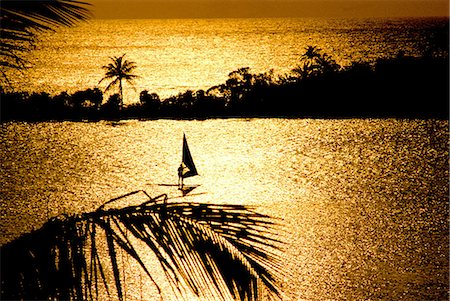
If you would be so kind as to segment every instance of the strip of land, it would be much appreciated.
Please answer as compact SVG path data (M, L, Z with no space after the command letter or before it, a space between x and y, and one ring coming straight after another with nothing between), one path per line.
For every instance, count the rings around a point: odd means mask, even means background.
M88 89L70 94L63 92L57 95L45 93L10 92L1 91L1 121L95 120L108 119L156 119L160 118L197 119L239 117L332 118L425 118L448 119L449 111L449 64L448 53L444 55L425 55L421 57L408 57L399 52L398 57L381 59L372 64L364 62L354 62L350 65L343 67L337 64L330 55L319 53L306 58L302 63L288 74L282 76L276 75L271 71L254 75L249 68L241 68L230 73L225 83L203 90L181 92L177 95L162 99L156 94L145 90L141 92L139 101L134 104L122 107L119 94L115 94L106 99L102 91L97 88Z

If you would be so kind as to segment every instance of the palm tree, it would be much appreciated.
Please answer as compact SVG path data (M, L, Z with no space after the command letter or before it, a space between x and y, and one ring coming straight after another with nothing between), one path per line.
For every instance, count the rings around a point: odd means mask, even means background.
M105 80L112 80L108 85L105 90L105 92L114 87L118 85L119 90L120 102L120 108L124 107L123 106L123 86L122 81L125 80L131 84L134 79L139 77L131 72L136 68L135 62L124 60L125 53L121 57L112 57L110 58L112 62L102 67L106 71L105 75L99 82L99 84Z
M309 77L323 74L328 73L332 73L337 71L341 68L331 56L325 53L322 53L322 50L316 46L307 46L303 55L302 53L301 59L304 63L292 69L293 73L300 77L304 79Z
M319 47L310 45L306 47L305 52L301 57L302 59L303 60L311 62L315 60L316 58L320 57L320 54L322 50Z
M90 16L90 12L86 7L89 3L72 0L4 0L0 6L0 72L3 78L7 81L6 70L11 69L20 70L25 68L26 62L23 58L23 53L31 50L37 38L37 33L41 31L52 30L57 26L72 26L78 21L85 20Z
M118 300L123 300L127 287L124 281L127 260L124 260L123 253L134 259L162 297L160 288L144 260L150 250L159 261L162 269L176 296L182 299L188 291L204 300L260 300L264 294L276 299L281 299L279 284L286 276L281 270L279 243L275 238L274 223L270 218L242 205L220 205L169 201L165 194L152 199L143 191L133 191L126 196L142 192L149 198L143 204L118 209L110 205L121 197L113 199L103 205L96 211L75 216L55 218L46 223L42 228L1 247L1 259L2 297L6 299L23 300L33 299L52 300L99 300L99 291L107 293L110 300L114 293Z

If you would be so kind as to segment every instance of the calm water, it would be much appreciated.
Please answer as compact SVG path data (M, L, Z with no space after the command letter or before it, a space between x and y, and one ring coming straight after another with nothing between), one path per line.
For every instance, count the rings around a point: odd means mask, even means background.
M230 119L199 121L131 121L116 123L101 122L93 123L8 123L0 125L2 171L0 175L1 225L2 243L41 225L47 218L59 214L94 210L108 199L136 189L144 189L153 195L165 192L177 197L177 192L154 184L159 183L176 183L183 130L187 135L191 151L201 176L188 180L202 185L192 192L207 193L191 197L193 201L256 205L260 211L282 219L287 233L282 239L286 241L284 256L285 268L293 274L283 285L284 300L448 300L448 121L362 120L296 120L274 119L242 120ZM140 300L139 294L131 295L126 300Z
M125 86L125 103L139 102L139 92L146 89L165 97L187 90L205 89L225 82L228 73L241 67L250 67L253 72L266 72L273 68L276 74L284 74L297 66L306 46L315 45L332 55L340 64L345 65L352 61L365 60L372 61L380 57L395 56L400 49L409 55L419 55L434 30L448 24L448 19L357 19L353 20L333 19L199 19L195 20L94 20L74 28L62 29L50 34L43 34L36 50L29 55L28 60L35 66L24 73L11 76L13 85L16 89L57 93L64 91L72 92L96 86L104 73L100 67L109 63L109 57L127 54L127 58L138 63L136 73L141 76L135 83L135 87Z

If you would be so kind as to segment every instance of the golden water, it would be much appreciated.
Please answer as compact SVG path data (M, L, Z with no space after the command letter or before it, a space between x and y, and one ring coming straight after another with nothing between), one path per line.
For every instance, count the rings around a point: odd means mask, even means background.
M185 131L200 176L186 180L200 185L189 199L193 201L256 205L259 211L281 219L286 231L281 237L286 243L283 255L286 269L292 276L283 283L284 300L447 300L448 292L448 121L363 120L227 119L200 121L175 121L171 120L81 123L65 122L33 123L5 123L0 126L2 168L0 199L2 244L39 226L48 218L59 214L92 211L110 198L142 188L152 195L168 192L170 196L179 196L175 189L154 185L160 183L177 183L177 166L180 162L182 136ZM152 288L128 291L127 300L140 300L141 296L151 299ZM144 274L127 277L128 281L139 285L146 279Z
M303 19L203 19L169 20L93 20L73 28L58 29L55 33L42 33L35 49L27 57L32 68L20 73L13 74L10 79L15 89L31 91L44 91L55 93L66 91L71 92L97 86L105 71L100 67L109 63L109 57L126 54L126 59L136 62L137 68L135 73L140 76L132 86L125 84L125 103L139 102L139 94L143 89L158 93L162 98L189 90L205 89L226 82L228 73L242 67L250 67L252 72L266 72L273 68L276 74L285 74L298 65L307 45L317 46L337 60L340 64L345 65L353 61L373 61L378 58L395 56L400 49L408 55L420 55L435 29L448 24L448 19ZM101 88L106 88L106 82Z

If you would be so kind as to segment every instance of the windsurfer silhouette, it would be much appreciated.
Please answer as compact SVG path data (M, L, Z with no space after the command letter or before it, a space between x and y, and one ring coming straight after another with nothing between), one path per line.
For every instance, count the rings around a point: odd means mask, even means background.
M183 191L184 194L187 191L183 184L184 178L186 178L198 175L197 171L190 152L188 146L185 135L183 133L183 139L182 158L181 163L178 169L178 189ZM190 191L194 188L192 188L188 184L189 192Z
M178 169L178 185L181 190L183 187L183 164L180 164L179 168Z

